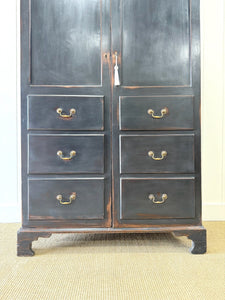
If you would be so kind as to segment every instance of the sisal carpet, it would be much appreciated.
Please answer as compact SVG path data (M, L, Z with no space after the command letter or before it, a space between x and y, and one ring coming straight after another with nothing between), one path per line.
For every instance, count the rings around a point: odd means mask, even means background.
M48 239L40 239L32 244L36 253L35 257L25 258L16 256L16 232L20 224L0 224L0 299L7 300L45 300L63 299L96 300L137 300L141 299L172 300L206 300L225 300L225 222L206 222L204 224L208 231L208 253L203 255L191 255L188 251L191 241L184 237L176 238L169 234L106 234L100 235L76 234L53 235Z

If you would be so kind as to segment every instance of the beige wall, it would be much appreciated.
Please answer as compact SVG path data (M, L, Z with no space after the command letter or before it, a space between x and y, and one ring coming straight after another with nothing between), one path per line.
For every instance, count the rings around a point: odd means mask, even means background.
M209 220L225 220L225 0L201 0L201 26L202 60L202 162L203 182L202 186L203 198L203 218Z
M201 0L201 25L202 47L202 160L203 182L202 188L203 194L203 219L208 220L225 220L225 183L225 145L225 72L225 0ZM0 93L1 112L0 125L0 147L1 151L0 160L1 171L0 176L1 193L0 202L0 222L11 222L20 220L20 182L17 188L17 169L20 174L20 165L17 166L16 139L16 129L18 125L16 110L17 97L19 101L19 68L16 67L16 58L19 67L19 51L15 51L19 44L18 42L20 22L19 17L16 19L16 5L17 7L17 17L19 14L19 0L11 0L9 1L0 1L0 34L2 42L2 47L0 47L0 59L1 65L0 80L1 84Z

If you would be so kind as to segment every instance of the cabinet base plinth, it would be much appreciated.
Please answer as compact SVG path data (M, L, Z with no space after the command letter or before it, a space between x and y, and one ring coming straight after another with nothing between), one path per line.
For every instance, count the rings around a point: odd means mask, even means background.
M39 237L47 238L51 236L51 233L43 232L34 232L30 231L30 232L23 231L23 229L20 229L17 234L17 256L32 256L35 254L33 250L32 249L32 242L36 240L38 240Z
M202 226L187 226L189 227L181 226L169 226L165 227L138 228L47 228L43 229L33 228L22 228L18 231L17 254L19 256L32 256L35 254L32 248L32 242L39 239L39 237L46 238L50 237L54 232L54 234L61 233L90 233L94 234L107 233L166 233L172 233L176 236L187 236L188 239L192 240L192 246L190 250L191 254L204 254L207 248L206 245L206 229Z
M200 230L192 230L176 231L173 233L177 236L187 236L188 239L192 240L192 245L190 249L190 252L193 254L202 254L206 253L207 249L206 236L206 230L207 229L203 228Z

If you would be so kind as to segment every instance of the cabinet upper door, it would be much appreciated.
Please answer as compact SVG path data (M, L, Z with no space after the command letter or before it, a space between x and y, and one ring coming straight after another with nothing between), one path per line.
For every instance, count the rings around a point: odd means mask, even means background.
M105 41L104 40L102 28L103 5L101 0L87 0L83 1L77 0L30 0L30 80L32 85L62 85L85 86L102 86L102 45Z
M114 17L115 22L113 30L120 31L120 39L115 32L114 37L114 50L120 53L119 57L121 82L122 86L126 87L179 86L190 86L191 55L190 30L191 32L190 11L190 0L175 0L171 1L165 0L120 0L118 4L119 17Z

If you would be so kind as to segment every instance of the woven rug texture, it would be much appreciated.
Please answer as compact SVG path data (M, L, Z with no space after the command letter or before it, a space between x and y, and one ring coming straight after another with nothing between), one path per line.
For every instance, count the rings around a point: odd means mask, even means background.
M33 243L33 250L37 254L33 257L16 257L16 233L21 224L0 224L0 300L58 300L77 300L137 300L141 299L172 300L225 300L225 222L204 222L208 236L208 253L203 255L191 255L188 250L192 242L185 237L175 237L171 234L55 234L47 239L41 238Z

